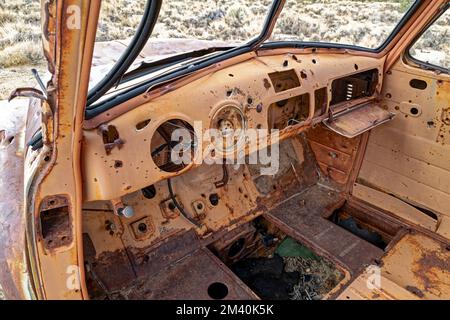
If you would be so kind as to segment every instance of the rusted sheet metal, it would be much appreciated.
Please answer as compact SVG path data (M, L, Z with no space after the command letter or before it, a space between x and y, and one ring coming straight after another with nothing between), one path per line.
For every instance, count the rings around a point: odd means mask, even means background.
M401 238L388 252L379 263L380 267L370 266L343 291L338 298L344 300L391 300L396 299L407 300L430 299L450 299L450 253L448 244L440 242L420 233L410 233Z
M30 235L30 246L35 250L30 250L31 261L39 260L37 272L42 289L39 298L56 299L74 299L89 298L85 285L81 225L82 192L79 159L81 150L82 136L81 128L88 87L89 74L100 2L96 1L65 0L63 1L46 1L49 20L43 36L45 54L54 64L52 80L48 84L48 103L43 104L44 113L42 127L45 142L51 149L49 154L38 159L46 163L39 168L36 175L28 177L26 184L33 186L26 198L31 213L38 219L40 214L38 210L40 203L45 197L57 194L67 194L69 213L72 222L71 229L73 236L71 244L54 253L48 254L41 245L39 235L34 240ZM58 280L67 276L67 270L76 265L80 282L74 281L74 286L68 286L66 282ZM68 23L72 15L71 8L80 8L79 28L75 28ZM37 235L38 226L32 232Z
M89 163L84 172L85 200L107 200L114 199L164 179L185 172L169 173L155 170L153 163L148 161L147 156L138 152L125 152L125 150L139 150L144 146L149 144L156 129L165 121L176 118L192 123L196 121L203 121L204 131L211 126L211 122L218 110L225 105L245 107L243 111L248 122L248 128L260 127L267 130L269 106L275 102L280 101L315 90L317 86L326 87L329 83L317 71L318 66L308 61L304 67L310 69L312 73L302 86L276 94L273 87L266 89L263 79L270 73L284 70L283 64L286 59L291 59L286 55L260 58L233 66L189 83L178 89L151 101L138 97L141 105L107 123L108 118L115 117L118 106L99 116L104 118L96 124L105 123L115 126L125 142L126 147L110 153L120 160L137 169L132 171L116 170L105 163L104 143L99 137L97 130L84 130L84 163ZM342 56L324 55L316 58L322 61L321 68L331 70L335 77L342 74L347 64L352 66L356 63L362 68L380 68L382 63L378 60L351 56ZM303 122L289 126L280 132L280 140L287 139L311 128L313 124L322 121L325 114L314 117L314 106L310 102L308 119ZM208 105L208 110L200 110L190 103L196 100L193 93L200 96L204 106ZM152 122L137 132L136 124L148 118L151 113ZM124 191L121 184L111 183L112 176L132 188ZM187 101L183 104L165 104L169 101ZM253 143L248 146L248 152L256 151ZM342 63L339 68L335 67L337 57ZM227 90L234 92L230 98L226 97ZM134 104L134 99L130 99L126 105ZM270 142L274 143L278 140L274 137ZM251 97L252 107L247 103ZM206 82L209 90L203 89ZM263 106L258 113L258 105ZM247 83L254 83L250 88ZM261 81L253 81L259 77ZM236 75L231 78L229 74ZM332 75L327 72L327 77Z
M24 128L27 108L26 107L27 102L22 100L13 104L9 104L5 102L0 102L0 107L2 114L0 118L1 141L0 146L0 242L0 296L9 299L20 299L29 298L30 294L26 286L27 282L27 270L26 263L24 259L25 253L25 219L23 211L23 142Z
M450 103L450 83L448 75L440 74L411 67L401 59L387 75L384 82L381 103L387 110L399 114L393 120L378 128L372 130L358 179L359 183L393 195L398 198L408 203L431 211L439 216L444 215L449 216L450 196L450 126L446 118L447 110ZM424 81L427 85L423 90L419 90L409 84L414 80Z
M385 110L376 104L370 103L345 111L341 114L335 115L331 118L324 120L323 122L328 128L341 135L348 138L353 138L361 134L393 119L395 114Z
M138 276L149 274L155 274L169 265L185 256L191 252L201 247L201 243L194 230L192 229L186 232L180 232L176 235L167 238L153 246L144 249L128 248L128 250L136 272Z
M319 253L325 255L335 262L349 269L350 273L354 275L361 271L365 265L369 264L383 255L384 251L352 234L323 217L324 212L330 211L343 199L341 195L329 189L318 186L314 186L305 192L289 199L268 213L264 215L267 219L278 227L287 234L311 247Z
M46 98L43 93L39 90L34 88L16 88L10 95L8 99L8 101L10 101L18 97L23 97L36 98L41 100L45 100Z
M356 161L358 151L361 150L361 138L357 137L352 139L339 135L328 129L324 126L320 125L306 133L307 138L313 152L314 152L315 158L323 174L331 179L338 184L343 186L347 183L349 183L350 173L351 173Z
M381 271L383 275L420 298L427 299L450 299L450 251L449 243L438 242L438 241L419 233L413 233L405 236L394 246L382 260L382 269Z
M147 278L140 281L131 294L125 297L129 299L171 299L176 300L180 299L205 300L213 299L210 294L212 290L210 285L217 284L225 285L228 293L223 298L227 300L254 300L259 298L217 258L206 249L200 249L167 268L163 270L158 274ZM212 292L213 297L215 292Z
M370 266L360 275L341 293L337 296L336 300L418 300L420 298L382 275L380 275L380 283L383 284L379 287L369 284L371 284L374 278L373 268L377 266Z
M140 249L134 248L123 249L112 252L103 252L96 257L95 249L89 250L90 254L86 257L89 272L87 276L90 290L93 299L110 298L141 299L178 299L182 298L197 299L211 299L208 295L208 286L215 282L224 283L228 288L227 299L257 299L257 296L240 281L223 263L204 247L205 242L201 242L193 230L181 232L160 242L156 245Z

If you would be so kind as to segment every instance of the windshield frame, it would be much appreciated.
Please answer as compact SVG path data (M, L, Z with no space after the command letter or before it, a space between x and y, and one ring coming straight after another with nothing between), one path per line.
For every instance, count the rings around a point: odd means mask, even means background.
M297 48L301 49L310 48L319 48L351 50L378 54L385 50L391 42L405 26L420 7L424 4L424 0L415 0L415 1L380 47L374 49L352 45L323 42L283 41L264 42L270 37L272 33L278 18L285 4L286 0L273 0L262 30L260 34L246 43L221 52L219 50L214 54L198 60L194 63L180 66L180 67L152 78L102 101L98 103L95 103L101 96L93 101L88 101L85 113L85 119L89 120L106 111L139 95L146 93L150 90L155 89L162 84L186 76L220 62L243 54L260 50L266 50L282 48ZM103 92L103 94L112 88L113 85L127 81L127 69L119 76L115 75L119 82L111 81L112 85ZM153 62L151 69L159 66L165 68L164 59ZM147 22L155 24L158 16L156 16L154 21ZM149 3L153 1L160 2L164 0L148 0ZM179 56L186 58L186 53ZM146 36L150 37L151 33ZM141 71L145 73L145 69ZM136 56L141 52L139 51Z
M448 11L450 11L450 0L441 8L441 12L436 15L421 31L414 39L411 43L407 48L404 55L407 62L409 62L425 70L432 71L437 71L441 72L445 74L450 74L450 68L447 68L434 64L419 60L411 55L411 50L412 48L428 29Z

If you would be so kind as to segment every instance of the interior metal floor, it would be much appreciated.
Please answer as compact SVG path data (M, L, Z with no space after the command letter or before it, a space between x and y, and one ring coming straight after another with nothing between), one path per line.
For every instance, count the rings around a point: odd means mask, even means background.
M361 271L367 264L373 264L374 259L378 259L384 254L383 250L356 236L323 217L323 214L331 207L340 201L342 197L337 193L327 188L317 184L302 193L295 195L283 202L274 209L265 214L265 218L274 223L284 232L293 238L302 242L318 253L326 256L339 263L349 271L351 275L355 275Z
M127 297L130 299L147 299L170 300L184 299L197 300L205 300L212 299L211 294L225 295L224 300L235 300L240 299L247 300L258 299L258 297L216 257L207 249L199 249L188 255L176 263L141 281L137 286L133 288L132 293ZM219 292L215 292L214 286L219 286ZM223 284L227 287L223 293L224 288Z

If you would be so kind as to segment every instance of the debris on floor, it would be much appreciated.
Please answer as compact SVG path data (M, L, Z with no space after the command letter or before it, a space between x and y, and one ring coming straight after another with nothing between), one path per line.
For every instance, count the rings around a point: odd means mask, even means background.
M290 299L295 300L320 300L329 292L338 285L343 278L343 274L330 263L321 258L317 259L313 259L300 257L284 257L285 269L286 272L297 272L301 275L299 281L290 293Z
M297 272L285 272L283 259L279 255L275 255L272 257L265 257L244 259L234 264L232 268L236 275L245 283L262 299L277 300L286 300L290 298L290 294L299 280L300 274Z
M232 269L239 278L245 283L262 299L277 300L316 300L321 299L329 292L338 285L343 278L343 274L331 263L313 253L312 251L297 242L293 238L286 237L277 248L274 254L267 257L259 257L247 258L239 261L232 266Z

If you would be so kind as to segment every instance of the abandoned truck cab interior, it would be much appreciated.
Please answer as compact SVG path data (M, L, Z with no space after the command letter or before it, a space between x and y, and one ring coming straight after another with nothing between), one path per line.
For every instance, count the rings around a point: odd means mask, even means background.
M163 12L174 11L177 1L147 0L136 34L126 42L96 43L96 34L101 22L101 0L42 0L42 42L50 76L37 87L16 89L10 98L31 97L27 114L2 136L1 159L11 167L1 169L2 211L10 213L1 217L0 239L4 245L0 250L0 282L6 297L20 299L279 299L309 300L324 299L450 299L450 149L449 2L445 0L401 1L405 7L387 25L381 15L377 38L366 39L362 28L356 36L344 36L338 41L328 37L333 28L311 23L321 11L307 17L296 0L263 1L264 5L246 13L255 16L249 29L234 29L227 41L208 38L197 30L188 40L156 41L171 19L161 18ZM295 14L313 33L308 38L292 19ZM332 24L345 27L346 21L335 14ZM193 1L192 7L201 11L205 1Z

